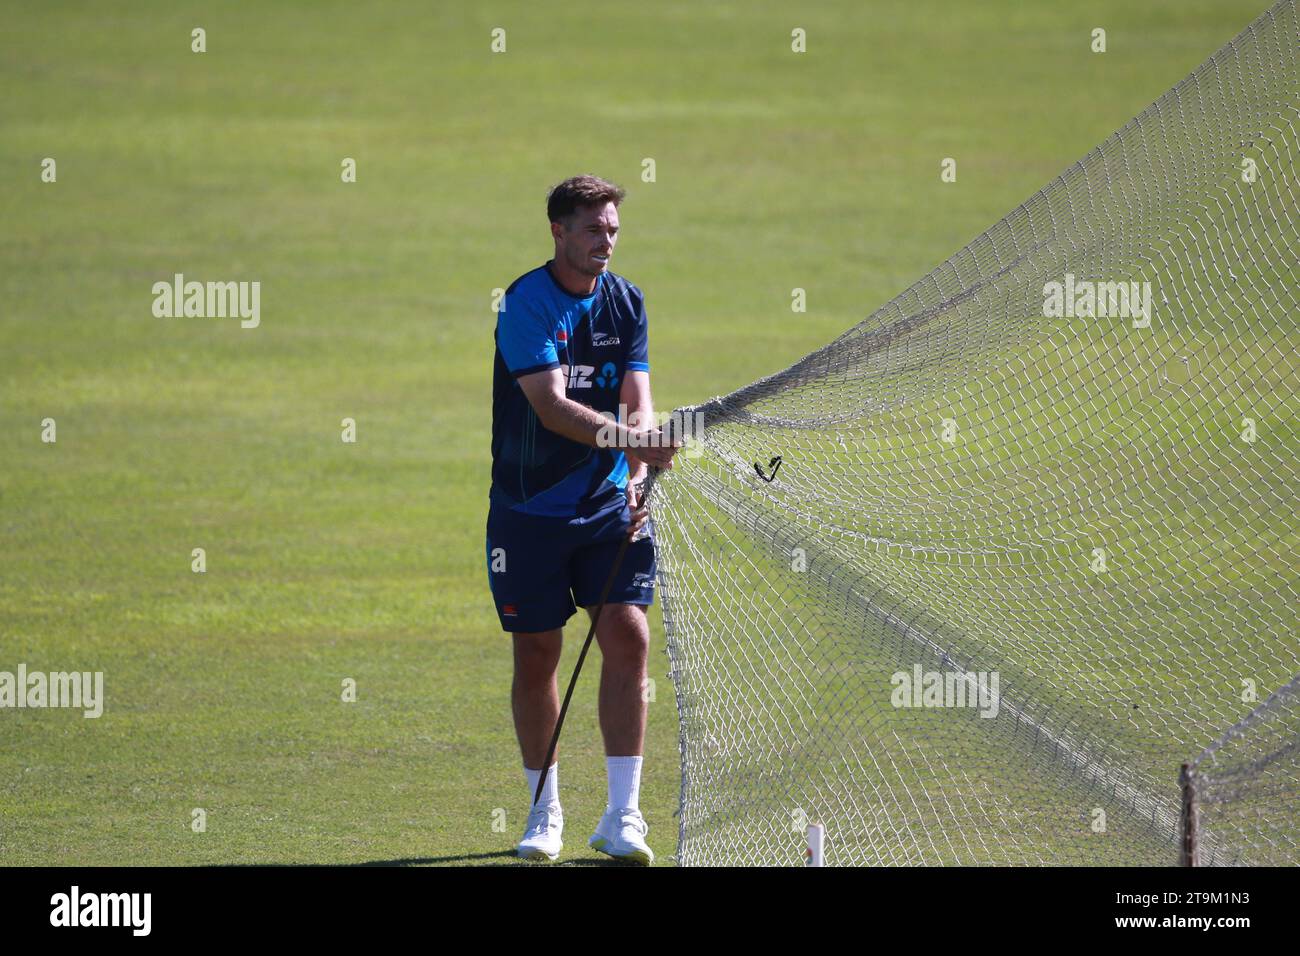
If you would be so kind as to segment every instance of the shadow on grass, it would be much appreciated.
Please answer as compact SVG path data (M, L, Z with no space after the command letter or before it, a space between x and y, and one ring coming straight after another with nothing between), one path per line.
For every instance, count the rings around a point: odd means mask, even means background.
M592 866L597 867L627 867L640 868L638 864L606 858L584 858L553 862L531 861L520 859L512 850L499 852L437 857L417 857L347 863L245 863L223 864L228 867L396 867L468 864L487 866L554 868Z
M522 860L511 850L502 852L439 857L413 858L345 864L346 866L365 867L472 864L493 866L552 868L577 867L636 867L640 865L607 858L582 858L552 862Z

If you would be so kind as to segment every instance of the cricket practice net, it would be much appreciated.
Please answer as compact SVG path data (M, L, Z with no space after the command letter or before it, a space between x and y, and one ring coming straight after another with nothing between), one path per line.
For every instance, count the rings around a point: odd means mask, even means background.
M1282 0L1166 94L1004 219L864 321L784 371L675 415L704 424L650 490L665 629L679 711L682 775L679 864L801 864L807 823L825 825L827 864L1173 864L1179 859L1180 767L1300 672L1297 624L1297 304L1300 246L1300 25L1294 0ZM1300 799L1293 696L1268 761L1249 751L1233 766L1260 778L1260 795L1236 815L1208 798L1199 851L1203 862L1300 862ZM1255 810L1268 816L1266 840L1247 838L1244 821ZM1214 782L1208 756L1197 765Z

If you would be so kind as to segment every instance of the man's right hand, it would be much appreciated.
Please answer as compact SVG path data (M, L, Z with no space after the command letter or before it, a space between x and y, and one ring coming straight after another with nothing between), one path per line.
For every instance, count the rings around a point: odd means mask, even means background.
M634 457L651 467L667 470L672 469L672 458L681 446L680 440L674 438L673 443L669 445L669 434L659 427L641 430L637 430L632 433L636 440L636 446L626 448L625 453Z

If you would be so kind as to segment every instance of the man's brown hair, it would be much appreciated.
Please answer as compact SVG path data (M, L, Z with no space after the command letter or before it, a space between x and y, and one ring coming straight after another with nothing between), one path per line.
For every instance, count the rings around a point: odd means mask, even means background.
M581 175L567 179L553 187L548 194L547 203L548 218L552 222L565 222L579 207L592 206L601 206L611 202L617 207L625 196L625 191L619 186L592 175Z

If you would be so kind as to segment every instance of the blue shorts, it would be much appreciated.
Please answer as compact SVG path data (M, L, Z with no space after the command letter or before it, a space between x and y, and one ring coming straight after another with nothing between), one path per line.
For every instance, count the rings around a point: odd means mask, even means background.
M506 632L529 633L561 628L578 608L597 604L630 522L630 510L624 497L621 509L616 505L587 518L537 516L514 511L494 501L490 504L486 532L488 578L501 626ZM606 603L650 606L653 602L656 561L652 522L648 520L641 532L643 538L629 543Z

